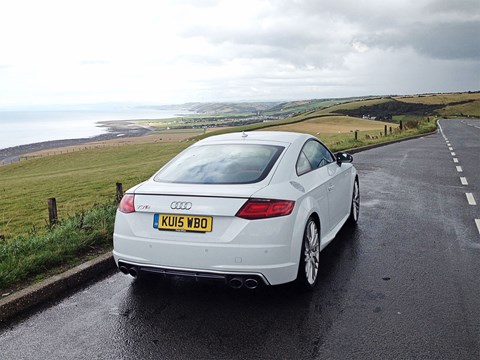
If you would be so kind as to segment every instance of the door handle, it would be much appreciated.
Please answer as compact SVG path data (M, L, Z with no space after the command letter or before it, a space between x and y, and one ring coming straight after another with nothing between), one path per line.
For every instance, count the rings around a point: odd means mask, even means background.
M332 191L333 190L335 186L332 184L330 184L327 189L329 190L327 191Z

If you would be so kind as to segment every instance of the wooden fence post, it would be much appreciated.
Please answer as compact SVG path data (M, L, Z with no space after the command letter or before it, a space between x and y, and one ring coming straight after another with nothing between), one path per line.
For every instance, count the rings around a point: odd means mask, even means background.
M52 227L55 226L58 222L58 215L57 210L56 199L54 198L49 198L48 201L49 222L51 228Z
M387 125L385 125L384 128L384 135L386 138L387 134Z
M358 130L355 130L355 141L359 140L358 139Z
M118 204L121 200L123 196L123 188L122 183L118 183L117 181L116 186L116 195L115 199Z

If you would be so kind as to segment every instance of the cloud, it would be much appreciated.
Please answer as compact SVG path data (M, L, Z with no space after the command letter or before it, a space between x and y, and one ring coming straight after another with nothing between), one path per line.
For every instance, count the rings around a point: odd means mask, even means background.
M107 65L111 63L111 62L103 60L83 60L79 62L81 63L79 64L84 65Z
M126 0L74 1L45 0L40 3L32 0L19 0L0 4L0 43L2 47L2 63L9 66L0 66L0 98L9 103L27 103L38 100L55 102L60 98L64 101L137 101L165 103L191 101L291 99L437 91L478 90L480 85L480 6L477 0L410 0L396 1L374 0L343 0L327 1L305 0L167 0L140 0L134 3Z
M384 49L390 49L410 47L419 53L427 57L439 59L451 59L480 60L480 22L466 22L462 23L442 23L429 25L423 24L414 24L405 29L394 31L390 30L380 33L360 37L360 41L370 47L376 47Z
M377 47L385 50L399 48L410 47L423 56L442 59L478 59L480 51L480 27L478 2L469 0L452 3L447 1L405 1L392 3L379 0L360 0L356 2L341 0L330 2L322 2L310 0L299 0L274 2L262 2L263 6L252 18L243 19L240 25L236 20L221 22L199 22L185 27L181 35L187 37L200 38L211 45L225 48L223 58L243 57L272 58L299 66L310 66L325 67L333 63L342 64L345 56L353 50L363 52L372 47Z
M464 22L466 23L439 24L435 24L428 27L424 26L419 27L410 33L411 43L414 48L421 53L434 58L445 59L471 59L480 60L480 22Z
M474 17L478 18L480 7L478 0L463 0L459 1L443 0L436 0L428 2L425 6L426 13L434 12L433 13L447 14L450 18L454 15L460 15L467 18Z

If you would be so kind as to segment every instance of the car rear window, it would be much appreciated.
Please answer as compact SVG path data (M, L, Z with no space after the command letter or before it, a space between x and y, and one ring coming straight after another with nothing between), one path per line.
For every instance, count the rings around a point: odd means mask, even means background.
M264 179L268 174L284 149L284 147L280 146L257 144L218 144L214 145L209 145L197 146L189 148L167 165L155 176L154 180L158 182L184 183L195 184L245 184L258 182Z

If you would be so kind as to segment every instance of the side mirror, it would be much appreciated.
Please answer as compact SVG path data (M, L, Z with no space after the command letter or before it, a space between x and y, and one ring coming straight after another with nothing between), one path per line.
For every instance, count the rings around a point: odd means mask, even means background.
M351 163L353 160L353 156L347 153L340 152L335 155L336 156L336 160L338 165L341 166L342 163Z

